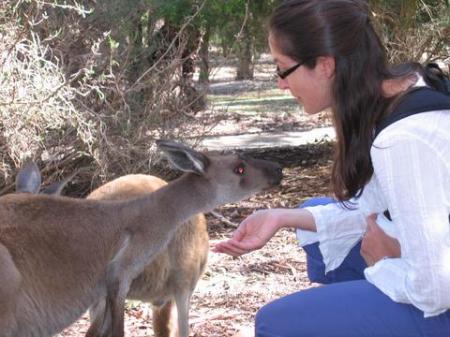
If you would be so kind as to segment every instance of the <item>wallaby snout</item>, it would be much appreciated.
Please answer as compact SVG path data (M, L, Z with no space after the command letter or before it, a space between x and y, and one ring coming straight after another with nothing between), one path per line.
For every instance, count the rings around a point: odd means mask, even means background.
M282 166L275 162L265 160L257 159L247 158L248 161L253 163L256 167L261 167L265 175L267 176L270 187L268 188L273 187L278 185L281 183L283 176L282 170Z

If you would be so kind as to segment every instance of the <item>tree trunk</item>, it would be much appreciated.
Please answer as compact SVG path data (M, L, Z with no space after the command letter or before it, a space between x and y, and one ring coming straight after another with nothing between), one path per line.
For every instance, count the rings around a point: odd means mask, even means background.
M253 79L254 75L253 60L253 43L252 38L249 33L247 26L243 30L243 35L242 39L239 43L239 54L238 52L239 59L238 61L239 63L237 71L236 80Z
M209 48L210 32L209 28L206 28L205 32L204 32L202 40L199 51L200 66L199 79L199 83L205 84L209 82Z

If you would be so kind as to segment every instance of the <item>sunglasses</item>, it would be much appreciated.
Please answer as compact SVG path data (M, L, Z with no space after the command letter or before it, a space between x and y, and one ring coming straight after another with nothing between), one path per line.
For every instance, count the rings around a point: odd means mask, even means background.
M290 75L292 73L298 68L302 65L304 64L304 62L300 62L295 65L287 69L282 71L279 67L280 66L277 66L276 71L277 76L282 79L284 79Z

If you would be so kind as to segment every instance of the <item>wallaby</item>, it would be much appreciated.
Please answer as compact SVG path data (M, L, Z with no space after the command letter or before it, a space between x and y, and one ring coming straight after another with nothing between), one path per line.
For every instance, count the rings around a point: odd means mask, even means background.
M205 268L209 247L209 241L205 216L200 213L195 215L184 224L178 227L173 237L162 251L158 254L154 258L132 282L127 298L153 303L153 315L152 320L155 337L189 337L189 325L188 321L189 315L190 299L197 283ZM135 174L121 177L103 185L95 190L89 195L87 199L106 200L124 200L153 192L167 184L164 180L150 175ZM105 301L101 300L91 308L91 321L98 326L103 320L104 315ZM173 310L175 306L177 310L176 315Z
M55 182L46 187L41 190L41 185L42 179L40 171L38 166L34 161L28 160L20 169L16 176L15 183L15 191L21 193L29 193L36 194L40 193L52 195L61 195L62 191L66 185L73 177L77 172L75 172L68 177L60 181Z
M154 192L134 199L122 201L104 201L19 193L4 195L0 200L0 337L47 337L56 334L79 318L88 308L105 297L105 316L100 330L93 328L88 330L87 336L107 336L102 333L112 331L108 336L124 337L124 303L132 281L141 273L150 260L164 248L173 235L177 226L198 213L210 210L222 204L238 201L280 183L282 177L281 166L272 162L247 158L235 154L225 155L208 155L171 141L160 141L156 144L163 150L172 164L187 174Z

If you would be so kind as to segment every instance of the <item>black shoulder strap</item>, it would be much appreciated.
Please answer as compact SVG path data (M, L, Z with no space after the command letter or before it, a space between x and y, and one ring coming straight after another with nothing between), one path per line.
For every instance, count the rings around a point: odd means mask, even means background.
M385 128L391 124L406 117L419 113L440 110L450 110L450 95L447 95L439 91L424 86L423 88L417 89L405 95L402 100L389 116L387 118L377 125L374 138ZM388 209L383 213L390 221L391 219ZM449 223L450 221L450 215L449 217Z
M450 96L434 89L427 87L423 87L406 94L405 95L397 106L388 117L379 123L376 127L374 138L385 128L391 124L406 117L419 113L440 110L450 110Z

